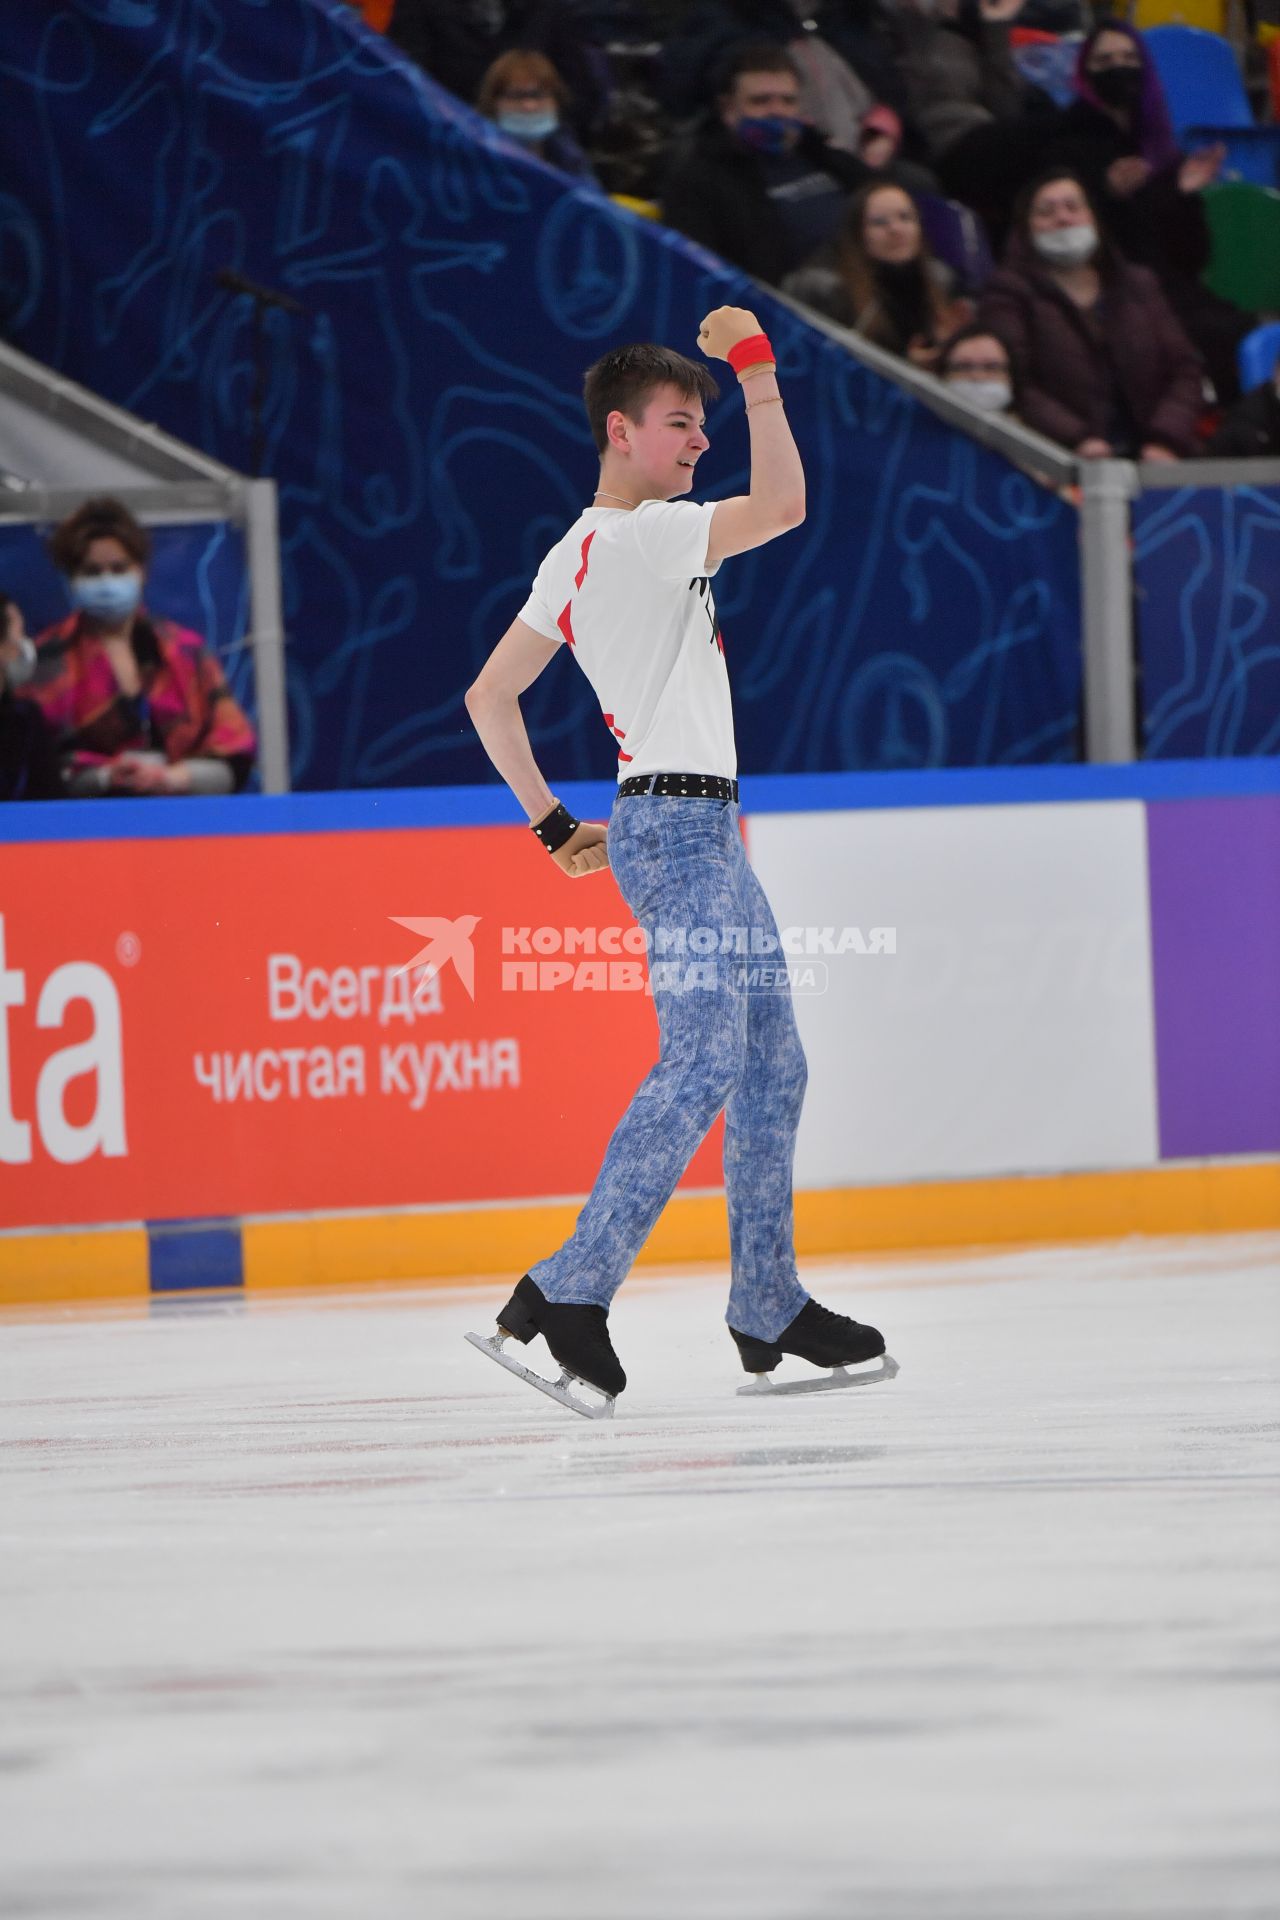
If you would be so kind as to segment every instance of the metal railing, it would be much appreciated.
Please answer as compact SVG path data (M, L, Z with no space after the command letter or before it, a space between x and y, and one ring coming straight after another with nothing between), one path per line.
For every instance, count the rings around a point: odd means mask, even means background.
M1234 460L1190 459L1146 464L1125 460L1083 460L1016 421L976 410L943 382L792 299L769 290L773 297L841 346L854 359L915 398L944 422L996 451L1041 484L1079 489L1079 537L1086 758L1092 762L1128 762L1136 757L1131 503L1144 491L1188 488L1280 485L1280 459Z
M80 485L21 483L0 488L0 525L44 525L68 515L91 493L109 491L146 525L175 525L222 520L242 530L245 539L251 628L245 643L252 652L259 745L259 776L264 793L288 792L290 779L276 486L272 480L250 480L0 342L0 405L6 397L52 426L62 444L61 463L66 464L68 439L104 456L130 479L90 478Z

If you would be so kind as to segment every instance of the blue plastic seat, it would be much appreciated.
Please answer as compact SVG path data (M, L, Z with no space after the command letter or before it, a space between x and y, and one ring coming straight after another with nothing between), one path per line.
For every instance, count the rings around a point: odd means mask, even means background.
M1220 141L1228 148L1220 178L1269 187L1280 185L1280 128L1255 124L1235 54L1227 41L1215 34L1178 24L1151 28L1143 37L1162 81L1178 143L1189 150Z
M1271 379L1280 355L1280 321L1268 323L1256 328L1241 341L1238 348L1238 365L1242 390L1246 393Z
M1185 136L1191 128L1253 128L1255 124L1236 57L1228 41L1215 34L1176 24L1149 29L1143 36L1163 86L1178 141L1185 145Z

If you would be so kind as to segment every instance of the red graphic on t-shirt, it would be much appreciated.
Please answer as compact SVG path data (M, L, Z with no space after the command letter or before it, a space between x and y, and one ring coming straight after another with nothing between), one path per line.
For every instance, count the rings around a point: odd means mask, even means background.
M625 731L614 724L614 716L610 713L604 713L603 717L606 724L619 740L625 739L626 735ZM619 748L618 756L620 761L629 761L634 757Z
M580 589L587 575L589 563L589 549L595 534L594 528L583 540L581 551L581 564L574 581L575 590ZM576 643L571 617L572 600L569 601L557 619L557 624L567 644L572 648Z

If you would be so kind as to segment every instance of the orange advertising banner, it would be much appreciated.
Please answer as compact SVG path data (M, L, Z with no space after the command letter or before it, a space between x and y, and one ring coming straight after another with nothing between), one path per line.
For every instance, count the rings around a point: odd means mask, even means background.
M507 825L16 844L0 850L0 1227L37 1226L568 1196L588 1191L616 1121L657 1054L657 1026L640 936L610 875L569 882L544 856L531 860L527 832ZM684 1186L722 1186L720 1121L685 1173Z

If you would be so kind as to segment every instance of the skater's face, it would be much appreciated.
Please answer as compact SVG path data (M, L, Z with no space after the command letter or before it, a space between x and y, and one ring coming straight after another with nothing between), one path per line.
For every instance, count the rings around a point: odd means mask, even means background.
M681 393L674 385L664 384L652 393L637 421L619 411L610 415L608 425L610 449L624 457L638 498L669 499L691 491L697 462L710 445L704 429L704 417L700 401Z

